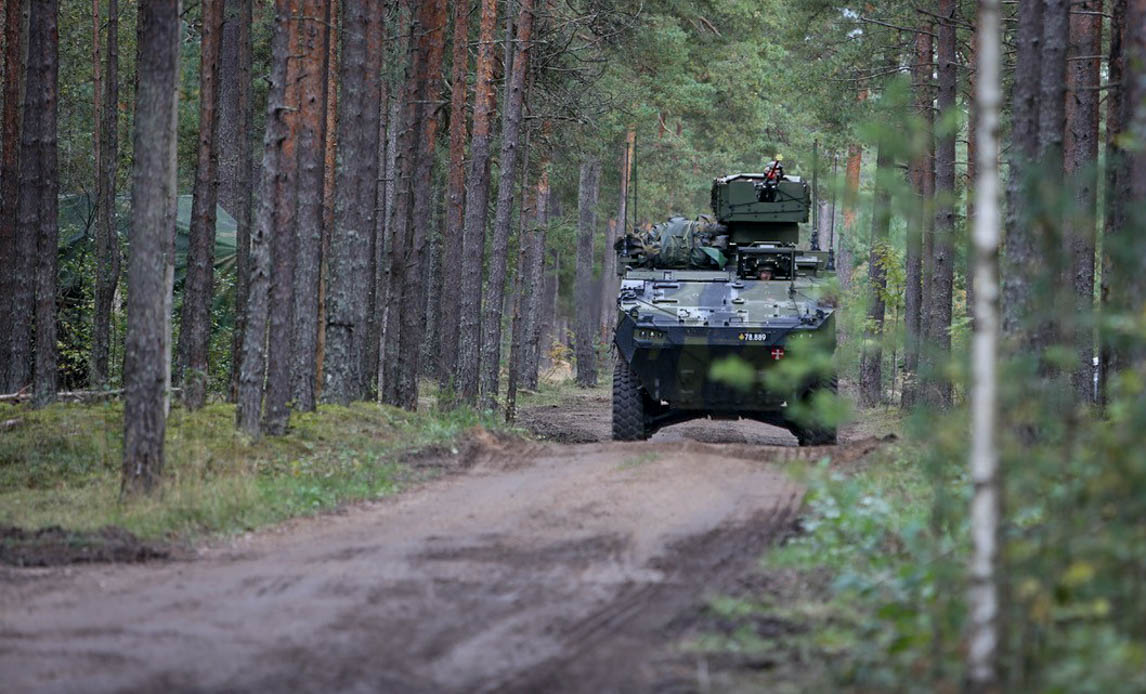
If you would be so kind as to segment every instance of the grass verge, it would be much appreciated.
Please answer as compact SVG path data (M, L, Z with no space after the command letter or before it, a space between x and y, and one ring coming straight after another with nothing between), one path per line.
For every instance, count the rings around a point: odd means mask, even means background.
M295 413L288 435L253 441L235 431L233 406L215 403L195 413L173 408L167 427L162 488L153 497L124 502L119 499L123 405L114 402L94 405L61 404L38 410L0 405L0 421L9 423L0 436L0 524L31 529L55 526L86 532L112 524L146 539L187 540L205 533L227 533L248 530L293 517L313 514L351 502L386 496L439 472L473 427L498 427L494 417L482 417L464 409L451 412L414 413L361 402L348 407L322 406L314 413ZM411 464L421 454L441 457L438 466Z

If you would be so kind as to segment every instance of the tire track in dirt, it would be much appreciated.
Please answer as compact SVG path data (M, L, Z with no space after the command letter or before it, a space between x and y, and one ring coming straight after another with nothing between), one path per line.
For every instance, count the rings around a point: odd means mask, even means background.
M781 472L779 461L822 456L826 451L762 445L723 427L699 423L705 439L731 443L705 443L683 437L641 443L539 444L483 438L470 447L471 468L382 502L350 508L343 514L296 521L206 551L195 561L126 566L115 565L0 573L0 681L13 691L364 691L440 692L467 691L658 691L677 688L688 677L661 664L679 614L751 569L760 553L792 526L803 492Z

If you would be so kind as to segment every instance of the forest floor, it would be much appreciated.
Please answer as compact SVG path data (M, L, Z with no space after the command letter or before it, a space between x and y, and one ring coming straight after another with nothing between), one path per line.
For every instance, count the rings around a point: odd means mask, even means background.
M800 450L786 431L751 423L698 422L671 427L644 443L608 442L609 394L602 389L551 393L524 401L519 422L540 440L476 433L461 455L427 456L416 464L449 466L445 473L391 497L197 546L178 560L40 568L0 568L0 679L9 691L511 691L616 692L726 690L741 679L722 671L777 668L776 662L701 653L687 645L734 627L712 601L744 594L797 595L809 587L795 584L792 574L760 568L759 555L794 531L804 492L784 468L830 456L833 465L852 463L882 446L871 424L843 431L839 447ZM801 630L801 625L752 617L761 635Z

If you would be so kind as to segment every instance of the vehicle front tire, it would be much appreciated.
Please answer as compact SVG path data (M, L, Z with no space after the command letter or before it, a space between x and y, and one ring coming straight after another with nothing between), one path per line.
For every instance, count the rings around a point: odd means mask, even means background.
M615 364L613 376L612 420L612 439L618 441L631 441L646 440L649 435L646 425L646 418L644 398L640 390L639 382L628 363L618 357Z
M835 426L802 426L793 424L790 428L791 433L797 438L799 446L823 446L836 445L838 441L837 430ZM834 375L826 385L808 390L806 397L810 400L817 392L827 391L835 395L838 391L838 379Z

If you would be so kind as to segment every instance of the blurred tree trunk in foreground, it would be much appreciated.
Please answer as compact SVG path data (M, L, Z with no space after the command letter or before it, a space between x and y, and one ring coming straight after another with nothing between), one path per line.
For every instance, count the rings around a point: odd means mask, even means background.
M973 228L974 266L976 272L971 397L971 447L969 464L973 486L973 496L970 516L972 544L968 599L970 630L966 657L969 689L973 692L993 692L997 686L1000 643L999 634L999 529L1001 508L997 442L998 416L997 370L999 329L998 273L1000 232L998 159L1001 103L1001 17L999 0L979 0L979 43L975 102L977 111L977 173L975 192L977 210Z

